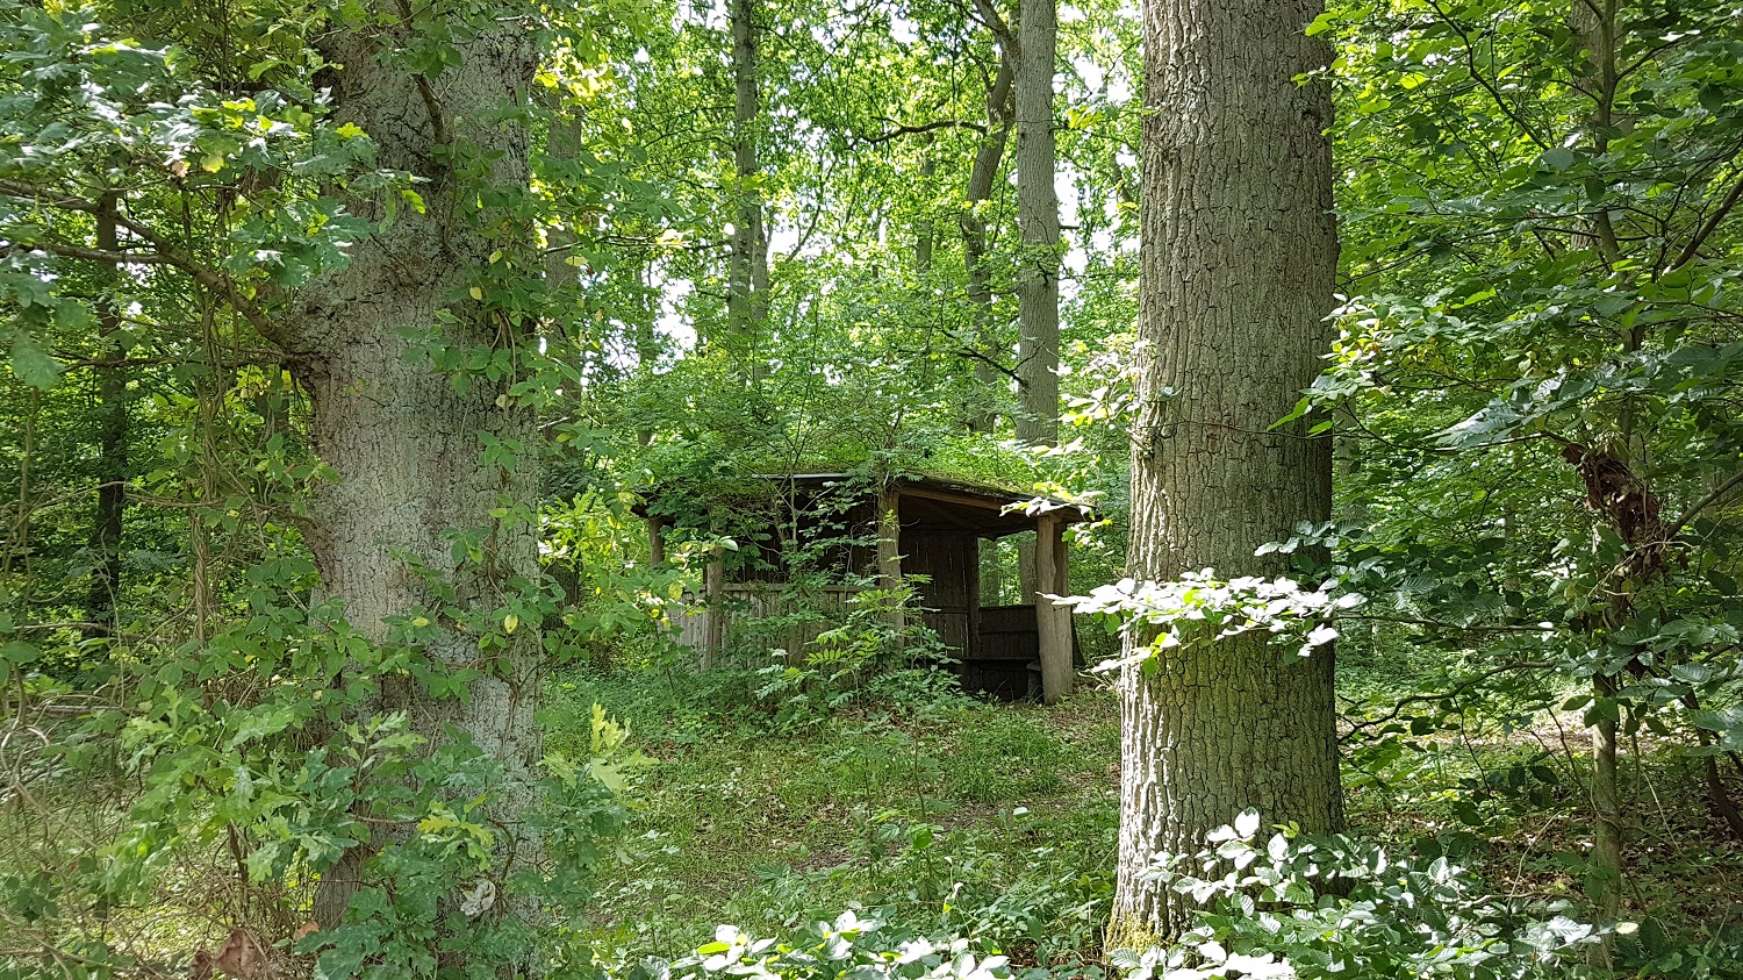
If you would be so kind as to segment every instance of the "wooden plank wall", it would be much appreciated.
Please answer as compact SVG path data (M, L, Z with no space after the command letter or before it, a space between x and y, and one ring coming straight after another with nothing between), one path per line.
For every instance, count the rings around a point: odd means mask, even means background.
M979 642L971 655L973 659L1018 659L1039 661L1039 642L1034 605L1011 605L986 607L981 610L981 625Z
M957 533L904 530L901 543L903 554L903 575L924 575L930 579L917 587L917 603L926 610L923 620L958 657L965 656L970 646L971 607L978 602L978 596L971 593L970 584L978 558L977 539L971 535Z
M976 647L962 665L963 686L967 690L1009 700L1034 698L1040 694L1039 655L1039 636L1035 607L1031 605L985 606L980 611L980 623Z
M779 585L751 582L725 583L722 616L724 660L734 662L736 639L743 639L745 622L788 616L798 605ZM807 605L820 615L814 620L787 626L783 635L763 637L759 642L759 650L737 651L740 665L758 665L768 662L768 651L778 647L796 655L821 632L839 625L845 619L850 598L860 590L852 587L827 587L818 591ZM710 613L702 596L686 593L681 605L671 613L680 644L699 651L705 649ZM735 638L735 624L740 624Z

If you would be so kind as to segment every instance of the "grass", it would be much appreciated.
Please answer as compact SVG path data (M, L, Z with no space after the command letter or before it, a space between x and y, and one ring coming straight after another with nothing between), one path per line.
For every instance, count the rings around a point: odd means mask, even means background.
M708 940L719 923L733 923L758 936L786 935L852 908L885 921L885 934L965 935L1024 964L1096 972L1111 899L1118 816L1119 705L1111 692L1093 687L1052 708L979 702L943 690L932 673L905 671L877 679L867 697L844 706L773 712L757 698L754 673L645 669L611 674L572 672L553 679L546 717L547 749L585 758L593 703L630 727L632 743L648 758L625 795L631 822L602 875L585 939L609 962L682 953ZM1488 704L1468 708L1472 730L1442 729L1400 739L1398 752L1346 752L1345 786L1351 830L1412 849L1437 848L1479 869L1493 891L1516 899L1565 899L1579 917L1591 827L1583 786L1586 763L1578 718L1535 717L1532 728L1494 722L1508 713ZM1629 868L1626 915L1642 921L1639 943L1655 942L1682 963L1642 971L1647 976L1743 976L1743 848L1726 842L1704 807L1698 763L1668 744L1630 745L1624 767ZM76 853L92 854L126 822L125 785L101 800L89 783L45 779L38 808L0 807L0 872L61 867ZM210 883L234 879L224 852L187 856L190 874L167 874L155 908L119 910L113 925L143 932L131 946L159 950L165 963L217 941L230 894ZM1391 661L1354 665L1339 687L1385 704L1406 687ZM1656 962L1651 948L1629 952L1631 964ZM1688 965L1703 956L1712 964L1703 974Z
M780 934L853 908L874 913L902 932L969 935L1026 963L1089 967L1098 962L1111 891L1118 817L1119 708L1110 691L1089 689L1056 708L985 703L935 693L860 706L783 728L757 707L745 676L665 677L646 675L569 676L557 682L549 731L558 744L570 736L595 700L631 725L636 743L654 760L633 788L630 838L602 890L593 940L612 957L675 952L707 940L716 924L728 921L758 935ZM1549 754L1541 732L1428 734L1368 771L1345 772L1351 830L1407 847L1440 849L1477 868L1496 890L1513 898L1566 899L1578 916L1590 826L1582 788L1585 759ZM1630 763L1630 914L1677 941L1712 946L1731 941L1743 886L1743 850L1720 841L1702 808L1697 769L1685 758L1650 748ZM1393 679L1385 668L1343 683L1383 702Z
M1110 694L1087 692L1062 709L992 704L939 696L906 707L856 708L789 732L757 725L754 710L708 712L704 700L631 678L578 677L559 682L551 725L555 739L595 701L629 722L642 750L654 758L633 792L632 828L623 858L602 889L597 941L620 953L671 952L707 939L716 923L730 922L764 936L834 916L848 907L871 911L899 930L970 932L1027 962L1072 962L1094 957L1110 891L1117 816L1118 709Z

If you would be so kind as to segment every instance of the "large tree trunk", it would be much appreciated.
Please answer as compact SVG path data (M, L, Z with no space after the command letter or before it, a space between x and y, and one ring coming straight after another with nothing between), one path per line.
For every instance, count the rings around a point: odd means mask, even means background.
M1016 430L1019 443L1034 446L1052 446L1057 440L1059 405L1058 247L1060 235L1056 187L1056 150L1052 127L1057 33L1056 0L1022 0L1020 5L1016 97L1019 224L1023 250L1018 269L1019 334L1017 371L1020 393ZM1019 579L1024 603L1034 603L1039 585L1034 574L1036 545L1026 538L1019 545Z
M1298 86L1292 78L1327 63L1328 50L1302 33L1320 9L1319 0L1145 0L1147 114L1145 119L1140 332L1144 347L1132 462L1130 573L1141 580L1166 580L1208 565L1223 577L1283 574L1281 559L1253 557L1257 545L1287 537L1296 521L1326 519L1330 502L1330 439L1305 437L1301 424L1267 433L1316 375L1326 346L1336 259L1328 138L1330 99L1323 85ZM1164 651L1151 673L1131 667L1122 673L1122 818L1111 940L1117 946L1177 934L1187 923L1179 896L1140 876L1159 851L1194 851L1206 832L1255 806L1267 821L1298 821L1310 831L1337 828L1342 815L1334 730L1333 665L1329 652L1303 658L1260 639L1236 638Z
M1057 438L1059 339L1058 313L1059 227L1054 134L1052 130L1057 31L1055 0L1022 0L1020 18L1016 98L1019 217L1023 254L1019 267L1020 332L1017 364L1022 393L1017 433L1021 443L1051 446Z
M313 399L313 448L338 474L314 500L308 539L321 574L323 598L338 599L351 626L376 642L389 636L389 618L425 612L436 625L419 651L434 669L469 667L479 672L465 699L433 699L419 682L383 683L368 711L406 711L419 733L443 741L451 725L504 768L508 780L491 813L507 831L499 845L521 868L542 856L537 841L524 838L518 816L533 797L533 768L542 751L533 715L539 701L539 641L536 623L514 631L507 650L483 655L476 637L450 628L427 575L455 589L451 604L485 612L499 606L504 588L539 576L534 525L491 518L492 508L537 500L540 443L531 413L504 397L504 386L473 377L466 386L433 367L422 346L429 342L472 348L533 341L467 293L495 251L524 249L529 237L513 218L479 207L480 183L511 196L525 190L528 178L528 135L520 117L502 111L523 105L536 63L531 34L507 18L482 35L455 38L462 63L434 79L420 79L379 50L394 32L337 30L322 45L323 54L337 66L337 116L362 126L376 142L381 165L420 174L424 213L402 210L396 222L355 246L350 265L307 293L290 336L301 352L296 374ZM337 921L366 871L364 848L355 848L322 880L314 911L323 927ZM455 561L450 533L481 531L482 560ZM517 448L513 460L489 462L482 455L489 440ZM455 157L489 161L462 180L448 164ZM501 908L525 908L512 893L498 900ZM384 5L395 17L406 8Z

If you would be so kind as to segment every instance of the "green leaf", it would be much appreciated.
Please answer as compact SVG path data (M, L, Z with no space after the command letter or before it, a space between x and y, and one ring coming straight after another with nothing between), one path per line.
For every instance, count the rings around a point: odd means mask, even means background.
M1620 706L1618 701L1612 698L1598 698L1583 715L1583 723L1588 726L1593 726L1603 723L1614 723L1620 720Z
M1290 412L1267 427L1267 431L1273 431L1304 416L1311 408L1310 398L1304 395L1295 405Z
M1539 161L1550 169L1557 172L1566 170L1574 163L1575 159L1574 151L1566 147L1553 147L1542 154Z
M38 346L28 334L21 332L16 335L12 346L10 363L14 375L21 381L33 387L45 390L53 386L64 369L60 362Z
M19 667L36 661L40 656L40 652L36 646L25 641L14 639L0 645L0 661Z

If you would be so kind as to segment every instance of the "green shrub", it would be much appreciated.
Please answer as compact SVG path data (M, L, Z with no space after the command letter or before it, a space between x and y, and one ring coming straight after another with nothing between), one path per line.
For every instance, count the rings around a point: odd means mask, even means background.
M1143 951L1120 951L1113 959L1134 980L1205 980L1224 977L1277 978L1387 978L1450 977L1471 979L1586 976L1589 949L1607 938L1606 930L1569 918L1560 904L1509 900L1489 892L1475 876L1443 856L1427 860L1392 854L1384 847L1343 835L1306 835L1290 825L1262 839L1258 812L1246 811L1234 823L1207 834L1207 847L1193 855L1163 854L1149 873L1191 904L1197 924L1176 943Z

